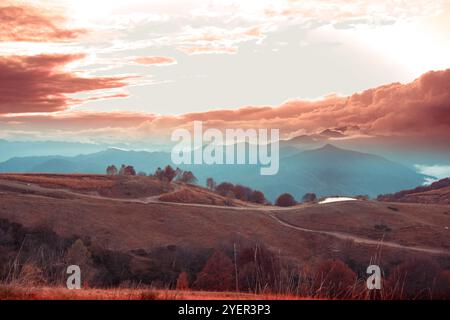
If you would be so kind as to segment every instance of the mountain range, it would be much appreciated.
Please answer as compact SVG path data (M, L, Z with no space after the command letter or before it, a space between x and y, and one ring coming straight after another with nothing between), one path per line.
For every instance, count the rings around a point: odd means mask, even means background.
M358 152L340 148L328 144L320 148L303 151L296 151L292 148L284 147L280 148L280 169L277 175L269 176L260 176L259 165L183 165L179 168L193 171L202 186L208 177L212 177L219 183L224 181L243 184L255 189L263 191L272 202L280 193L288 192L300 199L306 192L315 192L318 196L341 195L351 196L364 194L372 197L422 185L426 177L405 166L376 155ZM119 167L122 164L133 165L137 171L153 173L157 167L162 167L171 163L170 153L164 152L130 151L111 148L103 151L75 156L50 156L14 157L0 164L0 172L32 173L104 173L107 166L113 164Z

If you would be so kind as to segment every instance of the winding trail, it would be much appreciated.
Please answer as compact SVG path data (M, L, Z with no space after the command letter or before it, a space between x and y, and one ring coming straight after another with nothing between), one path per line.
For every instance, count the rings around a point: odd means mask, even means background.
M399 249L426 253L431 254L450 256L450 251L443 249L439 249L416 246L408 246L393 242L376 240L365 238L342 232L311 229L292 224L276 216L277 212L289 211L298 209L298 207L291 207L285 208L260 206L238 207L188 203L168 202L160 201L158 198L162 195L157 195L139 199L129 199L105 197L92 194L80 193L65 189L59 188L48 188L37 185L0 179L0 184L14 189L18 189L23 191L49 193L53 193L58 192L77 197L107 201L113 201L125 203L137 203L146 205L151 204L174 206L193 207L240 211L260 211L268 217L272 219L282 226L299 231L304 232L329 236L341 240L349 240L360 244Z
M446 255L450 255L450 252L446 250L437 249L422 247L417 247L402 245L394 242L374 240L353 235L346 233L333 231L317 230L304 228L287 222L277 217L273 214L269 214L270 217L280 224L286 227L304 232L319 234L330 236L342 240L350 240L356 243L378 246L382 246L399 249L409 250L428 253L431 254Z

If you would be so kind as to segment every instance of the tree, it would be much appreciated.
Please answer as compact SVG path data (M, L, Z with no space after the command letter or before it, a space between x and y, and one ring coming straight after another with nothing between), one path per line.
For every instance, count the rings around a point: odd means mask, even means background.
M234 185L231 183L226 182L222 182L215 189L217 193L223 196L227 196L231 193L235 194L234 193Z
M184 171L181 175L181 176L178 180L182 182L190 184L194 184L198 181L194 174L190 171Z
M147 174L145 172L141 171L140 172L139 171L137 175L140 176L147 176Z
M169 181L167 182L172 182L175 177L176 177L177 173L177 171L173 169L170 165L167 165L164 170L164 177Z
M215 190L216 186L216 183L214 179L210 177L211 178L207 178L206 182L207 186L207 188L211 190Z
M260 191L256 190L255 190L251 193L250 200L250 201L259 204L264 204L266 203L266 199L264 193Z
M106 171L107 175L117 175L118 171L117 167L114 165L110 165L112 166L108 166Z
M189 288L189 278L187 273L185 272L181 272L178 277L176 286L177 290L188 290Z
M174 178L181 175L182 171L178 168L175 170L169 165L168 165L163 169L162 170L159 166L155 172L154 176L158 178L159 180L169 182L169 183L173 181Z
M302 198L302 202L306 203L315 202L317 199L317 197L315 193L306 193Z
M133 166L127 165L122 164L121 168L119 172L119 175L134 176L136 175L136 172Z
M220 251L215 251L207 261L204 266L201 272L197 276L194 286L199 289L214 291L227 291L232 290L235 284L234 273L234 266L232 261L227 255Z
M249 201L250 199L251 193L252 195L253 190L245 186L239 184L234 186L233 191L234 194L236 199L242 200L245 201Z
M276 206L284 207L288 207L296 205L296 202L294 198L291 194L287 193L285 193L281 195L276 199Z

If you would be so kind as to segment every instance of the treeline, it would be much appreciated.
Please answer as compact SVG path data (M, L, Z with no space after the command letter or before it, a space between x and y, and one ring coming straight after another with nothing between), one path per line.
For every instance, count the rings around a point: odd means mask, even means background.
M431 184L427 186L419 186L413 189L405 190L392 194L387 194L379 195L377 198L378 201L384 201L388 202L391 201L396 202L394 201L402 200L402 198L410 194L421 193L439 189L443 188L450 187L450 178L444 178Z
M142 171L137 173L133 166L127 165L122 164L121 168L118 170L116 166L112 165L108 166L106 170L106 174L112 176L151 176L155 177L164 182L169 183L173 181L178 181L191 184L195 184L198 181L194 174L190 171L185 171L178 168L174 169L169 165L163 169L159 167L157 169L154 173L150 173L148 174Z
M109 165L106 170L107 175L114 176L148 176L155 177L165 184L169 184L172 182L181 182L191 184L197 184L198 180L192 171L185 171L179 168L174 169L172 166L168 165L162 169L159 167L154 173L136 172L133 166L127 165L122 165L119 171L115 165ZM206 179L206 187L210 190L224 197L264 205L272 205L263 192L240 184L235 184L228 182L222 182L218 184L212 177ZM315 203L321 200L313 192L304 194L298 201L294 196L289 193L284 193L277 197L274 204L281 207L287 207L294 206L301 203ZM362 200L367 200L369 196L361 195L355 198Z
M259 243L242 242L232 245L224 245L213 249L179 247L174 245L123 252L110 250L86 238L82 239L78 237L64 238L59 236L48 227L27 228L7 220L0 220L0 283L22 286L65 286L67 266L75 264L81 267L83 287L99 288L124 287L133 287L137 285L148 285L156 288L185 290L232 291L271 294L286 294L317 298L352 299L377 298L384 299L450 299L450 266L441 266L437 260L426 258L404 261L383 271L382 290L375 293L367 290L365 266L352 260L326 259L302 266L284 258Z

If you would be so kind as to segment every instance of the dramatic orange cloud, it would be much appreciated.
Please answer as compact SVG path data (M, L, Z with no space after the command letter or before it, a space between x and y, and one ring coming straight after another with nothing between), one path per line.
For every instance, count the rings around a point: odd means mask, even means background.
M0 114L13 113L48 112L52 112L64 110L73 104L82 102L83 100L71 98L69 95L79 93L92 91L102 89L107 89L120 88L126 86L127 77L94 77L90 78L82 76L78 73L66 71L62 68L71 62L84 58L82 54L45 54L33 56L0 56ZM100 98L105 98L105 95L100 95Z
M284 137L302 133L309 134L316 133L329 128L339 128L347 134L379 136L407 136L438 137L442 140L450 138L450 69L443 71L430 72L408 84L395 83L364 91L347 97L331 96L315 101L291 100L277 107L265 106L251 106L233 110L218 110L196 113L189 113L178 116L160 116L142 113L118 112L102 113L73 111L51 115L24 115L0 117L0 122L5 128L25 130L31 128L38 130L87 130L91 133L100 131L109 137L117 136L123 139L156 139L167 140L173 129L180 127L192 128L192 121L203 121L205 128L211 127L220 129L233 128L279 128Z
M26 41L30 42L51 41L66 41L75 39L87 30L75 29L69 29L64 26L65 19L61 16L55 13L51 13L39 8L27 5L17 5L12 4L0 6L0 41Z
M174 64L177 62L175 58L171 57L159 56L146 56L142 57L134 58L134 62L139 64L146 65L169 65Z

